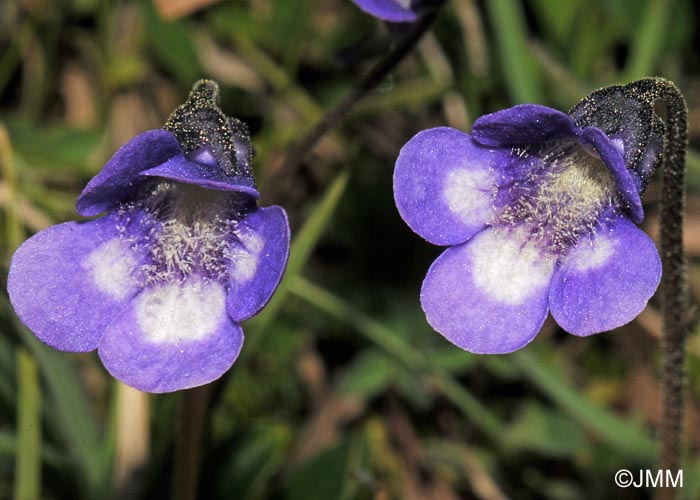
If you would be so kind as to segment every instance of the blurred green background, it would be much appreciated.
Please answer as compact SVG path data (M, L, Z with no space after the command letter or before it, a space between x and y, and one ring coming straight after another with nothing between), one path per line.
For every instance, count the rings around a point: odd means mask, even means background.
M419 239L401 220L393 204L392 171L399 148L418 130L443 124L466 130L478 115L527 101L567 110L594 89L655 74L673 80L685 94L689 107L688 207L686 240L693 297L700 286L700 55L700 4L687 0L450 0L416 50L304 159L302 167L291 176L277 175L285 155L335 102L388 51L402 31L366 15L348 0L202 0L152 1L78 0L0 0L0 328L0 498L34 499L168 498L177 494L172 486L182 394L144 395L110 380L95 354L72 355L55 352L36 341L14 316L4 289L12 251L29 235L51 224L76 218L73 203L84 185L120 145L143 130L159 127L199 77L215 78L222 87L221 109L249 123L257 153L255 171L265 202L284 205L290 216L294 240L288 272L274 299L261 315L245 324L246 344L233 369L211 388L200 455L199 499L573 499L647 498L649 490L616 488L612 477L618 469L655 468L655 434L660 414L659 375L660 318L657 298L631 325L584 340L565 334L550 319L529 347L510 355L476 357L451 345L427 325L417 300L423 275L441 250ZM696 331L689 339L683 499L700 498L700 343ZM657 235L658 182L647 191L645 230Z

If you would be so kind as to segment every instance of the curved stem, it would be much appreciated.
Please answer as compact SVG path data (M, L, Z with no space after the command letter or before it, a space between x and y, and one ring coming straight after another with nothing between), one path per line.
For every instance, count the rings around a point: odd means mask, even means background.
M201 443L204 430L207 406L210 390L210 384L186 390L183 395L181 420L174 465L173 492L172 496L173 500L195 500L197 488Z
M285 162L273 175L289 175L295 172L306 155L327 132L343 121L354 106L385 79L388 75L414 47L430 27L437 16L440 8L435 8L424 12L411 26L407 33L383 59L378 62L364 78L356 83L351 89L337 104L327 111L319 121L297 144L287 156Z
M659 433L659 469L675 471L679 469L682 433L685 339L691 320L689 313L685 258L683 246L683 227L685 156L687 144L687 111L684 98L677 87L672 82L659 78L649 78L636 82L635 88L646 101L662 103L666 109L666 134L663 164L661 220L660 227L661 253L663 272L661 287L664 326L662 344L662 418ZM673 488L662 488L657 491L657 499L673 499L675 492Z
M675 86L665 84L659 98L667 107L667 140L664 153L664 160L661 223L661 242L663 269L662 295L664 324L663 347L663 414L660 435L661 442L660 465L662 469L678 469L681 437L683 405L683 375L685 336L688 325L688 315L686 267L683 245L684 175L685 169L686 129L686 109L683 97Z

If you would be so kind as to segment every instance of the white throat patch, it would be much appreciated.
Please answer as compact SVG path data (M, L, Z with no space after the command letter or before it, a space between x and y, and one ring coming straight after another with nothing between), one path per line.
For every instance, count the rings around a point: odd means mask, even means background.
M447 174L443 189L443 197L448 207L463 223L471 225L492 222L495 218L495 210L493 206L493 198L495 194L495 183L489 171L481 169L455 169Z
M220 284L212 281L203 282L192 276L184 283L170 283L145 289L135 302L136 319L139 327L144 331L146 340L159 344L175 344L202 340L217 330L226 318L226 297L224 289Z
M138 261L129 243L116 237L101 245L90 253L82 262L82 267L88 271L96 287L101 291L118 300L126 299L139 283L134 275L137 270Z
M593 240L586 238L581 240L578 245L574 248L566 258L574 267L577 271L586 271L599 268L606 264L615 251L617 242L610 238L604 236L596 235Z
M527 241L526 229L511 231L505 228L492 228L483 232L470 243L472 274L476 286L487 296L497 302L515 306L523 303L530 297L549 284L553 273L556 260L555 256L546 256L535 244Z
M261 252L265 246L265 241L262 236L252 231L242 231L237 234L240 243L232 245L228 256L231 263L230 275L232 279L239 283L244 283L253 278L258 267Z

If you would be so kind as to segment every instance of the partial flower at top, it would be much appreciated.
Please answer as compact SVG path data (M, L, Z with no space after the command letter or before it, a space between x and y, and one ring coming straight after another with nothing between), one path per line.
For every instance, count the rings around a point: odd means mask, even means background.
M61 351L82 352L96 350L110 374L131 386L147 392L168 392L202 385L220 377L233 364L244 342L240 322L257 314L275 291L287 263L290 236L286 213L281 207L256 207L257 192L251 166L253 152L247 129L240 121L225 116L217 107L218 87L214 81L202 80L195 85L187 102L175 110L162 129L145 131L120 148L86 187L77 202L78 213L85 216L105 215L91 221L63 223L40 232L25 242L13 256L8 281L10 299L19 317L42 341Z
M445 0L351 0L363 11L373 16L386 21L399 23L402 22L411 22L416 20L418 9L424 6L441 4Z
M430 325L459 347L475 353L507 353L523 347L535 337L549 312L567 332L584 337L626 324L642 311L659 284L661 273L660 257L652 240L635 225L644 219L640 197L662 156L664 126L651 104L638 98L634 84L610 87L592 94L567 114L542 106L527 103L481 117L474 123L470 135L445 126L420 132L403 147L397 160L394 175L395 202L402 217L415 232L433 244L449 246L431 266L421 288L421 303Z

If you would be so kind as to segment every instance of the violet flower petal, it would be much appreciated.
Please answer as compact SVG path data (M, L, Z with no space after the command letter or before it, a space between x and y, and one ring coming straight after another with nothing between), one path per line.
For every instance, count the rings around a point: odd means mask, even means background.
M429 324L451 342L462 348L474 353L493 354L512 352L529 343L537 334L547 315L548 291L555 264L555 257L542 255L539 249L527 241L527 234L518 230L511 231L506 228L489 228L476 235L471 241L445 250L432 265L423 283L421 294L421 304Z
M256 199L261 196L255 187L252 179L241 176L228 178L216 164L210 165L188 159L180 154L154 167L141 172L140 176L160 177L184 183L197 185L207 189L242 192Z
M613 329L629 322L641 312L657 288L661 278L661 262L653 241L640 229L626 218L620 216L609 223L595 234L583 237L562 261L554 276L549 297L549 303L553 317L564 330L576 335L585 336Z
M471 130L472 137L481 144L493 147L506 147L535 144L567 138L575 139L577 135L577 128L571 118L566 114L555 109L540 105L532 104L523 104L479 117L474 123Z
M394 172L394 196L397 207L404 221L418 234L429 242L439 245L451 245L464 242L495 219L496 209L494 205L496 187L499 180L498 167L510 161L504 153L481 147L468 134L449 127L440 127L419 132L401 149Z
M182 151L178 142L174 135L164 129L155 129L141 133L120 148L105 165L102 169L87 185L76 202L77 213L84 216L94 216L113 208L116 204L129 196L138 186L138 175L143 171L160 164L177 155L181 155Z
M247 215L236 227L235 234L237 241L231 244L231 261L229 287L227 301L227 310L233 320L242 321L254 316L267 303L280 282L288 260L290 241L290 233L286 213L281 207L273 206L259 209Z
M70 222L51 227L38 233L21 245L13 256L8 278L8 290L13 307L20 318L43 342L61 351L84 352L94 350L106 326L116 318L139 289L139 284L134 273L141 259L126 242L117 238L117 230L114 218L107 216L96 220L85 222Z
M231 320L226 313L226 296L224 287L215 281L204 281L191 275L184 283L173 282L147 288L133 300L122 316L108 327L99 344L98 351L104 365L112 375L127 384L142 391L158 393L175 391L205 384L218 378L229 369L237 357L243 344L243 333L239 325Z
M411 22L417 19L417 13L401 4L404 3L397 0L352 0L360 9L369 14L380 19L391 22Z
M633 221L638 224L642 222L644 218L644 212L639 192L631 171L627 169L624 160L620 151L604 133L600 129L593 127L587 127L581 131L581 139L584 143L589 144L594 148L610 171L615 181L617 189L623 200L623 205L629 213Z

